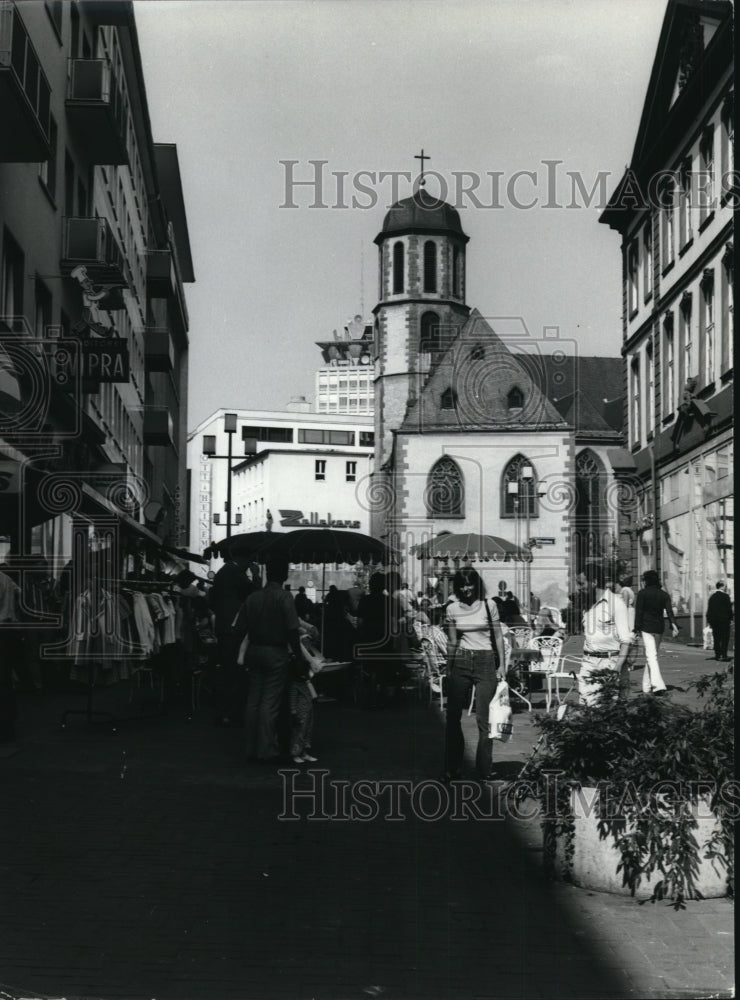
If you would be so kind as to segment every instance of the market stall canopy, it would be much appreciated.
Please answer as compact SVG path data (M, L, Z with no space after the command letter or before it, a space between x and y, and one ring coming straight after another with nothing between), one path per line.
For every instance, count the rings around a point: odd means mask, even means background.
M415 546L413 550L419 559L423 559L483 561L496 561L505 562L518 561L527 562L532 560L531 550L516 545L500 537L478 533L449 533L439 535L428 541Z

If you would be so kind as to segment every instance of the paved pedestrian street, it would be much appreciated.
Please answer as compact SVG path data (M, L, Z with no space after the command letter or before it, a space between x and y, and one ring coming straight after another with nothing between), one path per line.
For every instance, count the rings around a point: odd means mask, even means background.
M302 1000L542 998L681 997L730 996L733 985L733 907L727 899L689 902L685 910L550 883L542 877L538 822L497 817L496 790L486 789L477 801L455 801L441 784L443 724L438 709L421 700L368 712L342 700L318 703L314 751L320 760L310 773L244 763L242 730L213 728L207 703L190 717L185 697L172 699L164 716L128 696L123 686L96 693L96 706L128 713L131 719L116 726L74 719L62 730L58 718L78 698L74 694L22 696L17 743L0 754L4 801L0 833L0 997L129 998L133 1000ZM515 713L515 739L495 752L501 772L515 777L537 738L527 712ZM674 687L710 666L698 651L669 645L664 656L666 680ZM474 718L465 719L471 741Z

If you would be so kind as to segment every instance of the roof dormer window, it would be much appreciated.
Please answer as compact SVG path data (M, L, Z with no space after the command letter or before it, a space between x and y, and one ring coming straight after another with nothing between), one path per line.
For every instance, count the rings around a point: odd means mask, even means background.
M507 396L507 407L510 413L520 413L524 406L524 395L521 389L517 386L514 386L509 392Z

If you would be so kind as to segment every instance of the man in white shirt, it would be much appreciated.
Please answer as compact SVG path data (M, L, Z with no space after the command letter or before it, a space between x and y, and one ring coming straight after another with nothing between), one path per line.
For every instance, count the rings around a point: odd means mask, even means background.
M606 669L614 671L620 678L629 656L632 633L627 606L621 598L606 588L606 573L601 565L588 566L587 575L588 582L593 591L593 600L583 616L584 640L583 659L579 677L579 694L586 705L596 704L603 690L601 683L590 678L594 672Z

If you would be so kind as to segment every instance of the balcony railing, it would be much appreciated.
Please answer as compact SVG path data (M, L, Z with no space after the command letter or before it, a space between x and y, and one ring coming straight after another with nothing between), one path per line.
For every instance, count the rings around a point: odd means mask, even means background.
M16 5L8 0L0 0L0 162L42 162L50 156L49 130L50 126L50 88Z
M87 217L85 218L67 218L64 230L64 241L61 266L64 273L68 274L78 265L84 265L89 279L97 284L124 284L130 287L131 283L129 269L122 251L107 220Z
M144 415L144 446L164 446L173 444L174 440L173 420L170 411L165 407L154 406L145 408Z
M174 368L174 351L170 333L167 328L147 327L145 333L145 363L147 372L171 372Z
M71 59L69 63L69 82L66 102L67 116L71 126L84 138L86 155L92 163L110 165L128 165L127 143L129 114L126 99L107 59Z
M177 307L173 315L178 320L178 324L182 329L182 335L186 335L189 324L189 319L183 284L181 278L176 255L171 248L164 250L147 250L147 293L151 297L171 298Z
M131 0L82 0L80 7L89 22L97 26L105 26L110 25L123 27L128 25L132 6Z

